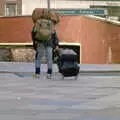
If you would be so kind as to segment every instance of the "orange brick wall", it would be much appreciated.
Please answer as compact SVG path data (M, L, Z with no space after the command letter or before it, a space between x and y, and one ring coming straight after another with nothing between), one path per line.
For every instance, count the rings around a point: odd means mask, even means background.
M120 63L120 30L120 26L113 24L101 21L97 20L99 21L93 19L89 19L85 17L83 17L82 20L82 31L83 31L80 38L81 38L82 50L82 63L92 63L97 64L116 63ZM110 54L109 48L111 48L111 52ZM110 59L109 56L109 55L111 55Z
M98 20L93 19L81 16L63 16L62 18L61 16L61 20L60 24L57 25L57 30L60 41L67 42L76 42L81 44L81 63L88 64L97 64L116 63L120 63L120 26ZM24 17L16 17L0 18L0 43L9 43L21 43L32 42L31 38L31 34L32 25L33 25L31 17L26 17L28 16ZM111 48L111 52L110 50L109 48ZM112 55L111 57L109 56Z
M31 40L31 33L32 25L33 25L31 17L3 17L1 18L0 19L0 42L3 43L26 43L31 42L29 43L33 42Z
M82 18L82 33L80 37L81 39L82 55L82 63L91 64L89 63L94 64L103 64L108 62L107 58L108 58L107 54L108 44L106 42L106 36L107 32L106 30L106 26L104 22L97 21L92 19L84 18Z
M115 25L111 25L107 24L107 31L108 31L106 35L108 44L111 48L112 52L112 63L120 63L120 26Z
M57 26L59 35L59 38L63 41L73 42L77 42L81 43L81 62L83 63L92 64L96 64L117 63L119 62L120 64L119 50L120 52L120 26L114 25L116 24L108 23L103 21L97 20L90 18L81 16L69 16L65 17L65 16L60 19L62 19L60 24ZM110 53L109 48L110 47L111 47L111 52L113 53ZM108 56L112 55L112 57L111 58Z

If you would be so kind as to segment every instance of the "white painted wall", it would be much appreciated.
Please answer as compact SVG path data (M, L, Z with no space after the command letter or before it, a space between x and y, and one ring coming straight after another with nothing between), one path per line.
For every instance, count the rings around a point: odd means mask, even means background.
M33 9L38 7L39 8L47 8L47 0L22 0L22 15L31 15L33 10ZM89 3L88 5L86 1L86 3L82 3L81 5L80 1L74 1L76 0L71 1L61 0L50 0L51 2L50 7L53 8L60 8L58 9L63 8L89 8Z
M92 5L101 5L108 6L106 5L115 6L120 6L120 2L106 1L108 2L104 1L100 2L102 1L80 1L76 0L78 1L73 0L67 1L69 0L50 0L51 4L50 5L51 8L89 8L91 4ZM33 9L38 7L39 8L47 8L47 0L22 0L22 15L31 15L33 10Z
M38 8L47 7L46 0L22 0L22 15L31 15L34 8Z

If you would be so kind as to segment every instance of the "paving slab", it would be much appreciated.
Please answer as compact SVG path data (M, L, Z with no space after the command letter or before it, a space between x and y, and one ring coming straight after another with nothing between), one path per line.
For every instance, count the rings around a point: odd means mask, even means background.
M0 118L4 120L41 120L102 120L116 120L120 119L120 76L88 76L84 75L84 76L79 75L77 81L73 78L67 78L63 80L60 74L55 72L52 79L47 79L44 71L42 72L40 78L36 79L32 76L33 71L31 69L31 65L25 63L27 68L26 69L30 72L25 72L25 68L24 70L25 65L21 63L21 68L20 70L16 68L16 64L12 66L8 63L9 64L1 64L0 65L3 65L1 71L4 67L6 65L5 69L9 68L8 70L14 71L15 70L19 72L2 72L0 74ZM12 67L14 68L11 70Z
M11 119L14 120L18 119L25 120L60 120L80 120L78 119L87 120L97 120L101 119L105 120L108 119L113 120L112 117L107 116L111 113L112 113L114 119L116 120L120 119L120 115L118 114L118 110L120 113L120 88L119 90L120 83L119 78L114 78L114 80L109 78L98 78L89 76L79 76L78 80L70 79L63 80L59 79L58 74L56 74L55 78L51 80L45 78L47 77L43 73L39 79L35 79L29 76L23 77L19 77L21 76L14 77L14 73L13 75L7 74L5 78L2 72L2 77L0 77L0 118L2 118L5 120ZM113 111L117 109L117 113ZM103 111L107 112L106 113L106 114L102 112Z
M19 72L24 72L22 73L27 72L31 73L29 72L34 72L34 67L35 67L34 63L30 63L18 62L0 62L0 72L16 72L14 73ZM120 72L120 64L79 64L80 68L80 72L100 72L98 71L105 72ZM42 64L41 66L41 70L42 72L46 72L47 70L47 66L46 64ZM56 64L53 64L53 70L54 72L58 72L58 68Z

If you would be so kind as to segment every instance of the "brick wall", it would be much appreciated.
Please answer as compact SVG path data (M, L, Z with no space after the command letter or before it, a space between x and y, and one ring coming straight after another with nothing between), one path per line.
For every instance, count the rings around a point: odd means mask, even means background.
M76 16L66 16L68 17L63 17L61 23L57 26L59 35L59 37L62 41L75 42L79 42L81 45L81 61L82 63L91 64L97 64L116 63L120 63L120 56L119 58L120 50L120 26L114 24L99 20L92 19L92 18Z
M81 62L87 64L97 64L116 63L120 63L120 55L119 57L120 51L120 26L110 23L86 17L80 16L64 16L60 18L62 19L61 20L60 24L57 25L57 31L59 38L61 42L77 42L81 44ZM26 17L16 17L0 18L0 43L29 43L27 42L31 43L32 42L31 38L31 34L32 25L33 25L31 17Z
M108 58L107 54L108 46L107 39L106 37L108 32L110 32L106 30L106 23L100 21L92 20L94 19L89 19L84 17L83 19L82 17L82 33L80 37L81 38L81 42L82 46L80 47L84 48L82 50L82 62L88 64L103 64L108 63Z
M4 17L0 18L0 43L26 43L30 42L30 43L32 42L31 37L31 33L32 25L33 25L31 17Z

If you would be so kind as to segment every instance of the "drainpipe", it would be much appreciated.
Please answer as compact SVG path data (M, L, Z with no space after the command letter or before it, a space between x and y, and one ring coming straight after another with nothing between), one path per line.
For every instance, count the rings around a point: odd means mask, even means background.
M108 48L108 63L111 64L112 62L112 49L110 45Z
M50 8L50 0L47 0L47 7L49 11Z

